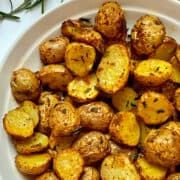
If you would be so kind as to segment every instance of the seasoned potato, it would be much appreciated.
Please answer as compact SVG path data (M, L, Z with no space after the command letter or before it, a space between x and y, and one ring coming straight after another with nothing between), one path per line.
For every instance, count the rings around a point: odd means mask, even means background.
M150 132L147 136L144 143L144 152L146 159L150 162L160 165L164 167L171 167L180 164L180 122L176 122L170 121L170 122L166 124L158 129L152 130Z
M101 169L100 172L102 180L115 180L113 179L122 180L120 179L129 180L140 180L140 178L133 163L131 163L127 155L122 153L120 153L116 155L110 155L106 157L103 161L101 165Z
M72 149L68 149L58 153L54 160L53 165L53 167L57 175L60 179L66 180L78 180L80 176L83 171L84 161L80 154L76 151Z
M136 167L139 172L140 175L142 179L149 180L161 180L165 179L166 173L167 173L167 169L163 167L149 163L145 158L141 157L139 157L136 161L135 163Z
M65 54L65 60L67 68L74 74L81 77L85 76L89 73L92 68L96 58L96 52L94 48L95 47L89 46L91 45L87 45L83 43L72 42L74 43L71 43L67 46Z
M110 1L112 2L107 2L103 3L95 17L95 29L100 32L104 36L109 39L116 39L120 37L123 38L123 33L126 28L124 28L124 22L125 20L124 13L121 7L117 2L114 2Z
M11 87L13 95L17 101L21 102L27 100L32 100L32 101L37 99L40 93L40 83L36 76L33 72L28 69L23 68L18 70L17 70L13 72L11 79Z
M173 113L173 106L165 96L159 93L148 91L150 92L145 92L141 97L138 103L137 108L137 113L139 117L143 120L145 124L151 125L155 125L160 124L166 121Z
M170 174L167 178L167 180L179 180L180 178L180 173L172 173L174 174Z
M30 154L36 152L40 152L47 148L48 146L48 137L45 135L41 133L37 132L35 133L34 134L34 135L27 139L23 140L16 140L14 141L15 147L18 153L23 154Z
M97 88L97 78L95 74L91 74L87 76L82 78L78 77L77 77L72 81L68 84L68 95L72 97L73 99L74 100L78 102L86 102L90 101L94 99L98 96L99 92L99 90Z
M130 74L133 75L134 75L134 72L136 68L140 61L134 59L130 59Z
M90 129L102 131L106 131L108 129L109 125L110 122L113 116L113 114L112 110L109 105L101 101L96 101L98 102L94 102L87 104L83 105L78 108L78 112L80 119L82 127L84 127Z
M88 166L84 168L84 170L83 174L80 179L81 180L100 180L100 176L99 173L96 168L89 166Z
M145 125L146 124L142 121L139 121L140 129L140 138L139 142L142 146L143 145L147 136L152 129Z
M72 76L71 74L66 67L62 65L57 65L57 64L55 65L47 65L41 68L40 72L39 73L39 78L43 86L47 86L52 90L60 90L65 91L66 89L67 84L72 80Z
M42 153L44 154L40 154L24 155L17 155L15 159L16 166L18 170L24 174L31 175L37 175L41 174L46 171L49 167L50 166L51 158L49 154L47 153Z
M97 69L96 73L98 81L98 86L105 92L109 94L112 94L116 92L123 87L126 83L128 78L129 72L129 59L127 50L125 46L121 44L115 44L110 46L106 49L106 50Z
M98 161L104 158L109 152L110 151L109 142L106 136L103 134L99 132L93 131L90 132L85 134L76 141L75 142L72 147L78 151L80 152L80 153L83 157L85 161L85 164L88 165Z
M62 101L57 104L56 105L51 111L49 115L49 125L51 129L51 132L53 136L66 136L70 135L79 127L80 123L80 119L78 115L76 110L71 103L63 101Z
M91 45L96 48L99 52L103 53L104 51L104 41L100 33L94 30L93 28L89 27L85 27L81 25L82 24L75 21L69 20L68 20L64 22L63 23L61 27L61 31L63 35L68 37L75 41L79 42L83 42L87 44Z
M163 24L159 18L155 16L149 15L145 15L141 17L140 17L135 24L131 32L131 42L133 47L136 51L137 54L141 55L143 54L148 55L152 53L163 41L163 40L165 37L166 31L165 33L165 28Z
M135 116L134 113L130 112L118 112L113 118L110 124L109 128L109 132L112 137L117 143L122 144L120 143L130 146L135 146L138 144L140 136L140 128Z
M162 60L156 59L149 59L147 60L141 61L136 68L134 72L135 78L138 81L143 85L148 86L158 86L160 85L169 79L170 79L172 72L172 68L171 64Z
M175 93L175 106L178 111L180 111L180 88L178 88Z
M180 64L180 43L177 47L175 55L177 59L177 60Z
M17 109L12 110L7 113L4 117L3 122L4 128L8 134L13 136L17 138L23 139L29 137L33 134L34 128L34 123L32 118L25 112L20 109L17 108Z
M136 108L137 101L136 103L138 95L133 89L129 87L125 87L125 88L119 91L112 95L112 103L115 108L119 111L129 111L133 109L135 106Z
M58 180L58 179L54 172L45 172L45 173L36 178L36 180Z

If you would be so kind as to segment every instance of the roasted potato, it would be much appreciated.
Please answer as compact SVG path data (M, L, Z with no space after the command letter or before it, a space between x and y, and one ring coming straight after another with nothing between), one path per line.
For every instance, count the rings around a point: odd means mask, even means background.
M180 88L178 88L175 93L175 106L178 111L180 111Z
M113 112L109 105L101 101L96 101L98 102L94 102L80 106L78 109L78 113L80 118L81 124L81 126L86 128L96 130L103 131L103 132L107 130L109 126L109 124L113 116Z
M36 180L58 180L57 175L56 177L55 173L50 171L51 172L46 172L43 174L37 177Z
M31 100L33 101L37 99L40 93L40 83L36 76L31 70L23 68L22 68L13 72L10 83L13 95L17 101L21 102L27 100Z
M134 165L129 159L127 155L122 153L120 153L116 155L110 155L106 157L103 161L101 165L101 171L100 169L101 179L104 180L112 180L116 179L119 180L123 179L130 180L140 180L139 174L138 174Z
M126 145L131 146L135 146L138 144L140 136L140 127L136 119L136 116L131 112L118 112L113 118L110 124L109 128L109 132L111 136L117 143Z
M138 81L143 85L148 86L158 86L162 84L169 79L170 79L172 72L172 68L171 64L162 60L156 59L149 59L147 60L141 61L136 68L134 72L135 78Z
M129 71L129 58L127 50L125 46L121 44L115 44L110 46L106 49L106 50L98 66L96 73L98 81L98 87L105 92L109 94L112 94L116 92L123 87L124 87L128 79Z
M93 46L87 45L83 43L74 42L72 43L71 43L67 46L65 54L65 62L68 69L74 74L81 77L88 75L88 74L91 70L94 64L96 57L96 52Z
M17 155L15 159L16 166L18 170L24 174L31 175L39 175L45 172L50 166L51 158L49 154L47 153L42 153L44 154L40 154L24 155Z
M64 60L65 51L67 46L69 43L69 41L67 37L59 36L60 37L56 37L43 42L39 45L40 58L43 63L46 64L53 64L58 63Z
M136 68L140 61L134 59L130 59L130 74L133 75L134 75L134 72Z
M76 151L72 149L67 149L63 151L58 153L54 160L53 164L53 168L59 178L65 180L78 180L83 171L84 161L80 154Z
M81 103L88 102L95 99L98 95L99 94L99 90L97 88L97 78L95 74L91 74L87 76L82 78L78 77L77 77L72 81L68 84L68 95L72 97L74 101L81 102Z
M155 125L160 124L166 121L173 113L173 107L169 100L168 101L167 97L162 94L154 92L148 91L150 92L146 92L141 96L137 106L137 113L139 117L143 120L145 124L151 125Z
M179 180L180 178L180 173L172 173L174 174L170 174L167 178L167 180Z
M142 54L148 55L152 53L163 41L164 37L165 39L165 34L166 34L164 25L158 17L151 15L143 15L145 16L141 16L136 22L131 32L131 42L133 47L138 55L144 55Z
M63 65L53 64L55 65L51 64L53 65L47 65L41 68L41 69L38 75L41 82L43 86L48 86L49 89L54 90L60 90L65 91L66 89L67 84L73 79L71 74L67 68Z
M103 134L99 132L93 131L90 132L85 134L76 141L74 143L72 147L76 150L80 152L80 153L83 157L85 161L85 164L88 165L98 161L104 158L110 151L109 142L106 136Z
M71 135L78 127L79 129L80 123L80 119L76 110L71 103L63 101L62 101L57 104L56 105L53 109L51 109L49 116L49 125L51 129L51 132L53 136L66 136Z
M140 137L139 142L142 146L143 145L147 136L152 129L153 128L151 128L146 125L145 124L143 121L139 121L140 129Z
M96 168L89 166L88 166L84 168L84 171L80 179L81 180L100 180L100 176L98 170Z

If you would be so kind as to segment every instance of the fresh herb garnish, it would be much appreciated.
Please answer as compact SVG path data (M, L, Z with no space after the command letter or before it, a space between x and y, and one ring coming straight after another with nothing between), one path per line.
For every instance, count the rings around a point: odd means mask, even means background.
M145 109L147 106L147 104L144 100L142 103Z
M136 103L134 102L132 102L130 103L132 107L136 107Z
M91 19L90 18L86 18L82 17L78 19L81 21L84 21L90 23L91 21Z
M164 113L165 112L164 109L159 109L156 111L159 115L159 113Z
M97 107L93 107L89 110L92 112L98 113L96 112L98 112L98 108Z
M158 98L156 98L152 101L155 102L159 101L158 100Z
M84 92L86 94L91 91L91 88L87 88Z
M126 103L126 107L130 106L129 105L129 99Z

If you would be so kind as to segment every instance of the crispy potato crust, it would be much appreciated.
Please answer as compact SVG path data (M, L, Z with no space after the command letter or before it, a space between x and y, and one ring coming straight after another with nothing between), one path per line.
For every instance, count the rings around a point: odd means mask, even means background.
M179 180L180 178L180 173L172 173L174 174L170 174L167 178L167 180Z
M88 166L84 168L84 171L80 179L81 180L100 180L100 176L98 170L96 168L89 166Z
M57 176L53 173L55 172L45 172L45 173L36 178L36 180L58 180Z

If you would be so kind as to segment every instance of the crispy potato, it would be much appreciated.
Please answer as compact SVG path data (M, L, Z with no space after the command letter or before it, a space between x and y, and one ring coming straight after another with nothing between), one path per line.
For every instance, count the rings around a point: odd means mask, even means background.
M135 116L134 113L130 112L118 112L113 118L110 124L109 128L109 132L113 140L114 139L117 143L122 144L120 143L130 146L135 146L138 144L140 136L140 128Z
M93 131L90 132L85 134L76 141L75 142L72 147L78 151L80 152L80 153L83 157L85 161L85 164L88 165L98 161L104 158L109 152L110 151L109 142L106 136L103 134L99 132Z
M52 64L53 65L47 65L41 68L40 72L39 73L39 78L43 86L47 86L52 90L60 90L65 91L66 89L67 84L73 79L71 74L68 70L64 65Z
M110 155L106 157L103 161L101 165L101 171L100 169L101 179L104 180L112 180L116 179L121 180L119 179L134 180L140 180L140 178L133 163L131 163L127 155L122 153L120 153L116 155Z
M175 93L175 106L178 111L180 111L180 88L178 88Z
M8 134L14 136L14 137L22 139L30 137L33 133L34 129L34 123L32 118L25 112L20 109L17 108L17 109L12 110L7 113L4 117L3 122L4 128Z
M152 130L150 132L147 136L144 143L144 148L143 146L145 156L148 161L162 166L165 167L171 167L180 164L180 122L176 122L170 121L170 122L166 124L158 129Z
M81 102L81 103L88 102L95 99L98 95L99 94L99 90L97 88L97 78L95 74L91 74L87 76L82 78L78 77L77 77L72 81L68 84L68 95L72 97L74 101Z
M38 180L58 180L57 175L56 177L55 173L50 171L51 172L46 172L35 179Z
M139 117L143 120L145 124L151 125L155 125L160 124L166 121L173 113L173 107L172 105L166 97L162 94L154 92L152 92L148 91L150 92L145 92L141 97L138 103L137 108L137 113Z
M10 83L13 95L17 101L21 102L27 100L31 100L33 101L37 99L40 93L40 83L35 74L31 71L28 69L22 68L13 72Z
M156 59L149 59L147 60L141 61L136 68L134 72L135 78L138 81L143 85L148 86L158 86L162 84L169 79L170 79L172 72L172 68L171 64L162 60Z
M139 121L140 129L140 138L139 142L142 146L143 145L147 136L152 129L145 125L146 124L142 121Z
M124 24L125 20L124 13L121 7L117 2L112 2L112 1L110 2L105 2L100 8L95 18L95 29L100 32L104 36L109 39L115 39L119 38L124 40L123 32L124 32Z
M87 44L91 45L96 48L99 52L103 53L104 51L104 41L100 33L96 31L92 28L90 27L86 27L82 26L82 24L75 21L69 20L68 20L64 22L63 23L61 27L61 31L63 35L68 37L75 41L79 42L83 42Z
M134 72L140 61L134 59L130 59L130 74L133 75L134 75Z
M72 149L68 149L58 153L54 160L53 165L54 170L59 178L61 179L74 180L78 180L80 176L83 171L84 161L80 154L76 151Z
M113 112L109 105L101 101L96 101L98 102L94 102L80 106L78 109L78 113L80 118L81 124L81 126L86 128L96 130L103 131L103 132L107 130L109 126L109 124L113 116Z
M163 24L159 18L155 16L151 15L143 15L145 16L141 16L136 22L131 32L131 42L133 47L136 51L137 54L141 55L143 54L148 55L152 53L163 41L163 40L165 37L166 31L165 33L165 28Z
M167 180L179 180L180 178L180 173L172 173L174 174L170 174L167 178Z
M34 135L27 139L23 140L19 141L21 140L16 140L14 141L15 147L18 153L23 154L29 154L37 152L40 152L44 150L48 147L48 137L45 135L41 133L37 132L35 133L34 134Z
M65 54L65 60L67 68L74 74L81 77L86 76L91 70L94 64L96 57L96 52L93 46L87 45L83 43L74 42L72 43L71 43L67 46Z
M129 59L127 50L125 46L121 44L115 44L110 46L106 49L106 50L97 69L96 73L98 81L98 86L105 92L109 94L112 94L116 92L123 87L126 83L128 79L129 71Z
M167 173L167 169L163 167L149 163L146 159L142 157L138 157L138 158L135 163L135 165L142 179L153 180L161 180L165 179L166 173Z
M78 128L79 128L80 123L80 119L76 110L71 103L63 101L62 101L57 104L56 105L53 109L51 109L49 116L49 125L51 129L51 132L53 136L66 136L70 135Z
M80 179L81 180L100 180L100 176L98 170L96 168L89 166L88 166L84 168L84 170L83 174Z
M112 103L115 108L119 111L129 111L136 107L138 94L131 88L129 87L125 87L125 88L119 91L112 95Z

